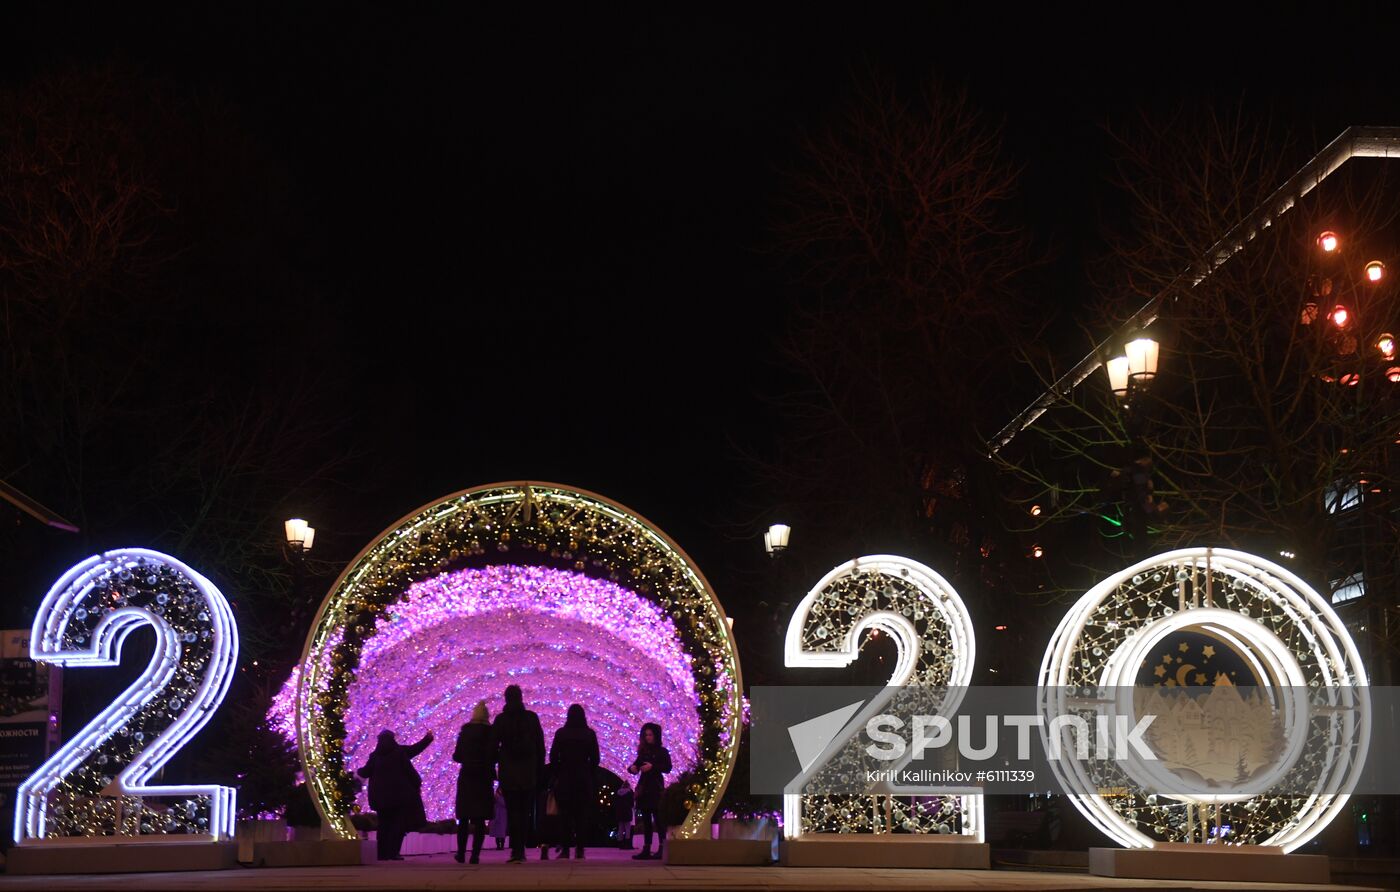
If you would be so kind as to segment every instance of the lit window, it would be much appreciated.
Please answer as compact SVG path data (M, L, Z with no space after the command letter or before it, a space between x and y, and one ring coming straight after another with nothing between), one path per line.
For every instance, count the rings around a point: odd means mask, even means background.
M1333 580L1332 585L1333 593L1330 601L1335 604L1347 602L1364 596L1366 592L1364 578L1361 571L1340 579Z
M1327 512L1331 514L1357 507L1361 503L1362 491L1360 485L1354 481L1347 483L1339 481L1326 488L1324 495L1324 502Z

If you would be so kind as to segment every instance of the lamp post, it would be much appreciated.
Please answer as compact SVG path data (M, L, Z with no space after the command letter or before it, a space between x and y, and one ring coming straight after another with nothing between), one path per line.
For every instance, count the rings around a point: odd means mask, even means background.
M1125 517L1136 551L1145 548L1149 517L1159 514L1162 507L1153 494L1151 452L1145 437L1144 398L1157 375L1160 356L1160 343L1155 339L1143 333L1125 343L1123 354L1107 360L1105 366L1111 390L1124 412L1124 427L1129 439L1129 460L1110 474L1115 488L1120 489L1127 506Z
M294 518L284 521L285 552L292 569L292 587L291 594L292 606L291 617L294 634L305 618L306 606L303 591L306 557L314 545L315 531L304 519Z

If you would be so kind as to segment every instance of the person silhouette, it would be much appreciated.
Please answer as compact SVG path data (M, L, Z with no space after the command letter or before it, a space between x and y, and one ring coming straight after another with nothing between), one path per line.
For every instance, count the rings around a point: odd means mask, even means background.
M464 860L469 832L472 838L472 849L470 863L477 865L486 831L486 823L494 811L495 754L492 742L488 711L485 702L481 700L473 709L468 723L462 726L452 758L460 764L455 801L455 813L458 821L456 861L461 864Z
M664 842L665 828L659 820L659 811L661 794L665 784L664 775L673 770L668 750L662 744L662 730L659 724L649 721L641 727L637 756L633 763L627 767L627 771L638 776L635 791L635 801L637 813L641 820L644 840L644 849L633 856L634 860L661 859ZM651 845L654 828L658 836L656 853L652 854Z
M535 797L545 779L545 746L542 728L537 714L525 708L521 688L513 683L504 690L505 706L492 723L492 737L501 790L506 801L508 833L512 852L507 863L519 863L525 860L524 851L534 823Z
M575 857L584 858L586 834L597 798L596 772L600 759L598 740L595 731L587 725L585 711L580 704L575 703L568 708L566 722L555 734L550 750L553 789L560 817L562 857L568 858L571 844L575 849Z
M433 734L429 732L415 744L406 746L397 743L394 732L386 729L379 733L376 746L365 765L356 772L368 781L368 802L378 816L377 860L403 860L400 852L405 835L426 823L426 815L421 793L421 777L411 761L433 742Z

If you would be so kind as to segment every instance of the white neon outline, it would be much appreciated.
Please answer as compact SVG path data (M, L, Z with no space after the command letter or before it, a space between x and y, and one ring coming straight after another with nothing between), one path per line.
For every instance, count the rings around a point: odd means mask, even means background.
M224 698L233 677L238 651L238 634L232 611L225 597L209 580L175 558L149 549L126 548L94 556L72 567L52 586L38 609L31 631L30 650L32 660L68 667L119 666L122 644L134 629L150 624L157 636L152 660L140 677L31 775L17 790L13 834L16 845L73 845L120 841L124 844L178 844L232 839L236 827L236 789L218 785L150 785L146 784L190 738L207 723ZM99 745L163 690L177 667L182 645L174 629L162 617L143 607L124 606L105 613L94 628L86 650L63 650L63 635L68 622L98 579L137 562L161 564L190 579L201 594L211 622L211 653L199 688L174 721L152 740L114 778L107 790L118 796L207 796L210 800L210 832L200 834L45 838L47 795Z
M1296 574L1264 558L1237 550L1197 547L1170 551L1143 560L1098 583L1068 610L1048 643L1039 672L1040 706L1043 713L1062 713L1068 708L1067 690L1077 643L1097 606L1113 595L1118 586L1135 575L1185 564L1216 570L1246 582L1280 609L1306 638L1331 698L1344 700L1340 714L1344 730L1333 735L1359 741L1355 755L1329 765L1339 793L1311 795L1299 808L1292 822L1261 843L1293 851L1317 836L1345 805L1359 778L1369 747L1371 717L1367 675L1355 644L1331 604ZM1107 804L1076 759L1051 760L1051 768L1067 791L1069 800L1097 828L1125 848L1152 848L1160 842L1144 833ZM1268 638L1278 637L1249 634L1249 623L1268 631L1254 620L1232 627L1258 649L1266 662L1273 662ZM1101 687L1118 678L1112 667L1112 654L1099 681ZM1189 607L1175 615L1188 614L1201 608ZM1288 661L1297 666L1297 660L1289 653ZM1147 626L1132 635L1141 635Z
M842 639L831 639L832 649L817 651L804 649L802 639L812 608L834 582L857 573L872 573L912 584L942 618L951 640L953 663L947 685L951 696L940 706L939 715L955 713L971 681L975 655L975 632L966 606L952 585L938 573L918 561L894 555L872 555L851 560L831 570L813 587L795 609L788 626L785 641L785 666L792 668L838 668L848 666L858 658L861 633L868 629L879 629L894 638L897 650L896 664L887 685L847 724L853 726L867 722L873 716L878 715L900 686L906 685L916 671L924 643L909 618L884 609L859 616ZM963 834L985 843L984 798L979 792L959 795ZM795 839L803 835L801 794L784 793L784 838ZM846 741L834 739L789 786L801 786L826 764ZM897 770L912 760L914 753L910 750L890 767ZM892 786L890 795L899 795L900 786Z

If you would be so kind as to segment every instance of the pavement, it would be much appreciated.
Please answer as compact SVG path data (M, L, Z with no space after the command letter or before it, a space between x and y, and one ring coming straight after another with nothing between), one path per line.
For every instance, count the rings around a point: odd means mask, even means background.
M506 852L484 851L481 865L459 865L447 855L412 856L401 862L348 867L242 868L224 871L0 877L0 890L43 890L47 892L96 892L100 890L237 890L241 892L357 892L361 890L516 890L562 889L577 892L630 889L725 890L811 890L815 892L889 892L932 889L977 892L1024 890L1194 890L1240 889L1258 892L1359 892L1362 887L1331 885L1239 884L1186 881L1129 880L1095 877L1080 872L1009 870L927 870L852 868L718 867L685 867L630 860L629 852L596 848L586 860L537 862L537 851L526 864L505 864Z

